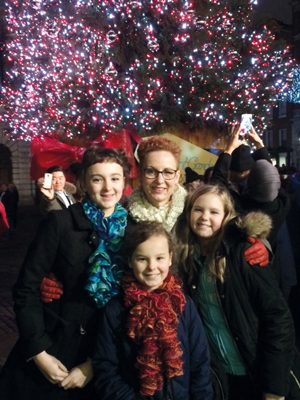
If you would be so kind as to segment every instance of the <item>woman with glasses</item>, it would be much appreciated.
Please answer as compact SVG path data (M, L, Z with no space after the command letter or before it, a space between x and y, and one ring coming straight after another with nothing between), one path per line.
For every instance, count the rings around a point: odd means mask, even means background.
M138 150L138 157L140 162L139 171L139 178L141 185L133 191L129 199L129 222L154 221L162 223L166 229L170 232L175 224L184 207L185 198L187 193L183 187L179 185L180 172L178 168L181 150L177 144L164 137L156 136L143 141Z

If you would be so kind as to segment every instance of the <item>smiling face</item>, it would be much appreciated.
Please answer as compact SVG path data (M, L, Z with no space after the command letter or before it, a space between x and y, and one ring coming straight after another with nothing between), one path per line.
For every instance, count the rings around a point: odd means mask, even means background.
M119 164L112 162L104 162L102 163L97 163L90 166L87 170L85 176L85 187L90 199L100 207L104 213L105 218L106 217L110 216L114 211L116 203L121 199L124 187L125 181L123 169Z
M63 192L65 186L66 180L64 173L61 171L56 171L52 173L52 184L55 191L58 191Z
M190 217L190 227L197 237L200 243L204 240L210 237L221 228L225 215L224 206L222 201L219 195L212 193L205 193L197 198L194 203L191 210Z
M177 171L174 178L171 180L165 180L161 173L155 178L149 179L144 176L144 168L153 168L159 171L167 170L168 169L173 170L177 170L177 164L176 160L171 152L162 150L156 151L150 152L146 155L142 166L140 167L142 168L139 172L139 178L145 195L148 201L154 206L158 208L167 204L170 200L173 193L174 193L175 187L179 180L180 175L180 171Z
M133 269L133 273L135 277L148 291L152 291L160 287L167 276L172 262L172 257L169 251L169 246L167 238L161 235L155 235L138 245L132 255L129 261L129 266Z

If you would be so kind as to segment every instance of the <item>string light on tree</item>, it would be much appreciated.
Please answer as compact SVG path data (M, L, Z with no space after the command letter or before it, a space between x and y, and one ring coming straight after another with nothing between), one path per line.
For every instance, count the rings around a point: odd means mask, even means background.
M8 126L8 135L13 138L29 140L36 135L54 136L58 134L70 137L104 135L129 125L141 133L179 124L200 126L208 122L231 124L240 119L240 114L245 112L254 113L256 117L255 125L265 127L265 118L280 93L290 85L286 78L295 66L289 55L289 49L277 41L267 27L253 28L253 0L238 0L232 3L219 0L193 1L150 0L146 2L122 0L76 0L67 2L63 0L30 0L24 1L6 0L6 19L8 34L5 57L7 65L7 74L2 92L1 103L5 111L3 117Z

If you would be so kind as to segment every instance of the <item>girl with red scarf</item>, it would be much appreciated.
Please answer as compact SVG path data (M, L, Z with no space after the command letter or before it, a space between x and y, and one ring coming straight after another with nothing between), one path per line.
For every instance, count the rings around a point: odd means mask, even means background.
M96 389L102 400L110 399L119 400L156 399L189 400L212 400L212 390L210 378L208 346L202 324L194 305L189 297L184 296L181 287L181 280L169 272L172 261L172 245L170 236L160 223L153 222L145 222L137 225L135 230L127 238L124 247L129 262L122 283L122 291L105 306L98 332L96 351L92 361L94 370Z

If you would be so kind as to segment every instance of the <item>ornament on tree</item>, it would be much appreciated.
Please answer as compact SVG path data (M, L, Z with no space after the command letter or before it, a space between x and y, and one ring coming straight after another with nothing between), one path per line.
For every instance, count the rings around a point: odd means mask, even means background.
M111 30L106 34L106 39L108 43L112 43L115 42L116 38L117 40L118 35L115 31Z
M204 76L202 72L194 71L192 71L189 76L190 80L193 84L196 84L203 81L204 80Z
M160 47L156 40L150 40L148 43L148 47L152 52L156 52L158 51Z
M239 61L241 57L239 53L235 50L232 50L228 52L228 56L229 56L231 60L235 61Z
M24 93L26 97L26 98L30 99L34 97L35 95L35 91L33 86L31 85L27 85L25 89Z
M41 8L43 1L44 0L31 0L31 4L30 2L31 7L35 9L35 10L39 10Z
M117 70L116 69L112 63L110 63L108 67L105 70L105 74L108 79L111 80L117 76L118 74Z
M140 1L135 0L131 0L127 2L128 6L135 7L142 7L142 5Z
M56 22L50 21L49 22L47 21L45 25L44 31L48 37L53 38L57 37L60 29L58 27Z
M195 20L195 26L198 28L196 29L202 30L206 28L206 22L202 17L198 16Z

